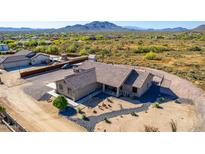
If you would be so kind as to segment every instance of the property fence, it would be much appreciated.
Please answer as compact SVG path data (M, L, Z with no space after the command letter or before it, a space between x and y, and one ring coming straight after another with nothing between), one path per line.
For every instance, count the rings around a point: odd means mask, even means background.
M60 68L64 65L67 64L74 64L82 62L89 59L88 58L87 56L81 56L83 57L78 57L65 62L64 62L57 64L49 66L48 66L41 68L30 70L20 72L20 75L22 78L37 74L49 71Z

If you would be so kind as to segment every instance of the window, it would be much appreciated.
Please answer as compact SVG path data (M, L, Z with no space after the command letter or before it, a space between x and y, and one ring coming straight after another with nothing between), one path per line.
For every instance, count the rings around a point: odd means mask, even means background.
M71 93L71 89L69 88L67 88L68 95L69 94Z
M132 92L137 93L137 88L136 87L132 87Z
M63 90L63 87L60 83L59 85L59 89L62 90Z

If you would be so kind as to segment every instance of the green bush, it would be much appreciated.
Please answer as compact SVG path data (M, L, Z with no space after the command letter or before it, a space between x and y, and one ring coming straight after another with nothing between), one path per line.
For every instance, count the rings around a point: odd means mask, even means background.
M11 43L15 43L15 41L13 40L4 40L3 43L7 44Z
M201 47L196 46L188 48L189 51L201 51L203 49L199 48Z
M38 42L36 40L32 40L28 42L26 42L25 41L24 46L29 47L34 47L38 45Z
M160 97L159 100L160 104L161 103L165 101L165 98L164 97Z
M63 96L62 95L58 96L58 97L54 99L53 104L53 105L59 109L65 109L68 105L67 99Z
M57 54L59 50L59 48L55 45L50 45L49 47L48 45L47 52L53 54Z
M37 46L35 49L36 52L46 52L46 49L48 49L44 46Z
M9 48L13 48L17 47L17 44L15 43L8 43Z
M151 51L151 52L145 54L144 58L150 60L157 60L158 58L157 59L157 54Z
M0 106L0 113L7 111L6 110L4 107Z
M87 115L81 114L80 117L80 119L87 121L89 121L89 118L87 117L85 116Z
M171 50L167 47L163 46L145 46L147 47L143 46L141 46L134 50L135 53L147 53L151 51L156 52L170 51Z
M155 108L163 109L161 108L163 107L161 107L159 102L156 102L151 105Z
M70 53L74 53L77 52L78 46L75 44L73 44L69 46L66 50L66 51Z
M87 55L88 54L86 50L85 49L81 49L83 50L80 50L79 54L82 55Z
M46 44L45 40L40 40L38 43L38 45L46 45L47 43Z

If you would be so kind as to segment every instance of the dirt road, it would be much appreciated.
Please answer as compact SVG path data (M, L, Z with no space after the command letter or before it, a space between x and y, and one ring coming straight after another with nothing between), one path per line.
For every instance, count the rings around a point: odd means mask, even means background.
M0 85L0 102L4 104L7 110L19 123L20 124L27 130L33 132L46 131L44 132L51 131L75 131L77 132L82 131L86 131L85 129L78 125L64 118L59 116L56 114L51 114L42 109L38 104L40 102L38 102L29 96L25 94L22 90L22 86L19 86L7 88L6 86L2 85Z

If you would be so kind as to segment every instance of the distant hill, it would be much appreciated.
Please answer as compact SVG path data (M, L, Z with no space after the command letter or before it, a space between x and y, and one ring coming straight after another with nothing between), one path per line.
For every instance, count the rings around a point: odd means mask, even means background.
M205 25L201 25L193 29L195 31L205 31Z
M4 27L0 27L0 32L48 32L52 33L53 32L109 32L120 31L118 32L125 31L146 31L150 32L154 31L159 32L176 32L187 31L188 29L181 27L172 28L158 29L148 29L132 26L124 26L126 27L119 26L113 23L105 21L104 22L98 21L94 21L83 25L79 24L74 25L72 26L68 26L56 29L40 29L24 28L16 28ZM201 28L199 25L199 29L203 29L205 28ZM205 25L200 25L203 27L205 26Z
M4 32L9 31L13 32L12 31L14 32L17 31L30 31L34 29L30 28L18 28L4 27L0 27L0 31Z
M95 21L84 25L82 25L78 24L73 26L68 26L61 28L57 29L57 31L64 32L78 32L95 31L130 31L130 29L124 28L120 26L114 24L106 21L104 22Z
M131 29L137 31L151 31L149 32L153 31L166 32L174 32L187 31L188 29L181 27L171 28L157 29L147 29L138 27L130 26L126 26L125 28Z

